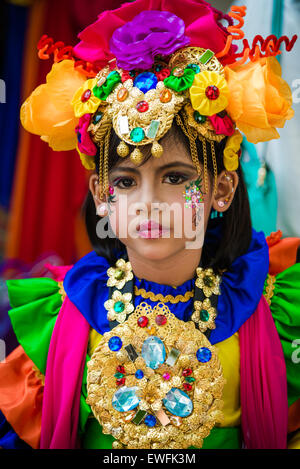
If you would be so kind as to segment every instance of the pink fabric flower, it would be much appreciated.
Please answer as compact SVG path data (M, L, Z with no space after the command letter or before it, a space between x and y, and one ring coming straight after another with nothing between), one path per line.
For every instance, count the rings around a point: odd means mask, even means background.
M233 135L235 130L234 125L232 121L228 115L226 115L222 117L217 114L211 116L207 116L215 130L216 134L220 134L228 136L232 136Z
M98 62L100 66L105 66L114 56L109 48L109 42L115 30L132 20L135 16L144 11L151 10L167 11L173 13L184 21L185 25L185 34L190 40L190 46L194 46L208 48L216 53L222 51L225 45L226 39L229 34L220 21L223 17L232 25L232 18L213 8L210 4L203 0L136 0L131 3L126 3L119 8L115 10L106 11L100 14L97 21L90 25L79 34L80 42L74 48L74 53L82 59L91 62ZM232 46L228 54L231 55L235 52L237 46ZM228 61L228 55L221 59L222 64Z
M82 153L89 156L95 156L97 151L97 149L90 136L87 130L90 124L91 116L90 114L84 114L79 120L78 126L74 129L77 135L78 143L78 148L80 151Z

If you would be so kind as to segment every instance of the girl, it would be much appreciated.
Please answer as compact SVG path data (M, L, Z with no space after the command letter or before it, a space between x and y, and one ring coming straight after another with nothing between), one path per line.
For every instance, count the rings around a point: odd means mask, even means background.
M248 198L239 161L242 130L252 143L277 137L276 128L292 117L290 89L282 79L274 56L277 43L261 52L258 46L238 54L231 42L235 37L232 17L224 16L204 1L168 2L140 0L104 14L83 32L72 57L46 39L40 45L43 55L53 51L57 60L45 84L38 88L24 104L20 115L25 128L39 134L56 150L76 148L85 167L92 170L85 207L86 225L94 250L72 266L50 267L54 278L7 281L11 306L10 317L20 345L1 366L0 407L4 426L11 426L1 446L56 448L284 448L297 446L300 386L298 375L297 339L299 335L299 265L296 261L296 243L287 245L277 234L268 239L252 229ZM245 10L239 8L232 13L241 26ZM228 29L221 26L220 18L228 19Z

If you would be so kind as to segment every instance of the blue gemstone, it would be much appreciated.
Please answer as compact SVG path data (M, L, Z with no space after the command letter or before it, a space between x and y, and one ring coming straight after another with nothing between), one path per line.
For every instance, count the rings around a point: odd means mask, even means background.
M156 424L156 418L152 415L147 415L144 421L147 426L150 427L154 427Z
M139 404L140 400L136 394L138 388L137 386L131 387L123 386L114 393L112 400L112 405L114 409L120 412L125 412L135 409Z
M166 395L164 399L163 398L163 403L167 410L174 415L181 417L185 417L189 416L192 412L193 408L193 404L189 396L183 391L177 388L172 388Z
M158 82L156 75L150 72L146 72L139 74L135 79L133 85L138 88L144 93L152 89L155 89Z
M122 341L118 336L114 336L110 338L108 342L109 349L113 351L117 351L121 349L122 345Z
M142 379L144 376L144 374L142 370L138 369L135 374L135 377L138 379Z
M165 347L161 339L155 336L149 336L144 342L142 348L141 354L147 366L153 369L157 369L160 364L164 363L166 356L166 352Z
M212 352L206 347L202 347L196 351L196 356L199 362L204 363L209 362L212 356Z
M198 64L192 63L186 66L188 67L185 68L190 69L192 69L197 75L200 71L200 68Z

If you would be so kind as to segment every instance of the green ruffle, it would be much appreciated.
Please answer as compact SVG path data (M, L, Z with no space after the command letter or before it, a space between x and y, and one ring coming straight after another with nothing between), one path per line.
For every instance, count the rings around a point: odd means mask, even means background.
M52 334L56 319L62 304L62 299L59 290L58 282L49 278L35 278L33 279L20 279L7 281L8 294L11 308L9 314L15 334L19 342L22 346L25 352L37 367L41 373L45 374L48 351Z
M280 339L283 349L286 365L288 389L288 403L290 407L296 400L300 398L300 362L297 364L297 359L300 355L299 350L299 344L295 341L300 339L300 262L283 271L276 276L275 287L270 307L272 314Z
M182 92L188 89L192 86L194 80L195 74L194 70L190 69L191 68L186 68L183 75L179 77L175 76L172 74L164 80L164 83L167 88L171 88L177 92ZM173 72L174 68L172 71Z
M120 74L116 71L114 71L109 74L104 84L100 87L96 86L93 88L93 92L94 96L95 96L101 100L106 100L107 98L110 94L117 84L121 82L121 78Z

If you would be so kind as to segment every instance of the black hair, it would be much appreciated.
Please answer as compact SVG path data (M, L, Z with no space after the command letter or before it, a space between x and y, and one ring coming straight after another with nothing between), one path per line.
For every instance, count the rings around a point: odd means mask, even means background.
M240 180L232 202L228 210L224 212L222 218L209 219L203 246L201 259L204 268L211 267L217 272L228 270L235 259L247 252L251 241L252 231L248 194L241 166L236 170ZM126 247L117 237L111 238L99 239L96 233L96 226L100 218L96 213L93 196L89 191L83 207L88 235L94 249L97 254L106 258L110 265L114 265L120 253L126 254ZM118 156L117 149L120 139L112 129L111 136L108 170L112 169L117 162L125 159ZM220 143L214 142L218 174L225 169L223 161L223 153L227 139L223 139ZM174 119L172 127L168 132L172 137L181 139L190 153L189 141ZM213 182L213 165L210 144L207 142L207 162L208 174ZM203 165L203 153L202 144L198 138L196 142L199 160ZM143 165L151 156L151 145L144 147L144 160L139 166ZM96 157L96 171L99 172L99 153ZM215 233L219 232L221 239Z

